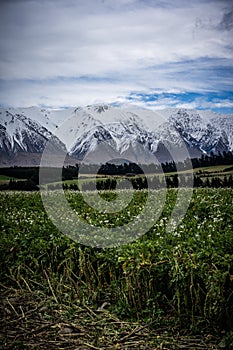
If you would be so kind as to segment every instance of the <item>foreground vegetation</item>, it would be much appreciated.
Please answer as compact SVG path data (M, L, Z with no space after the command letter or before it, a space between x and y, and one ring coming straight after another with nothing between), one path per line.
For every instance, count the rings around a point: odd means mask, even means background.
M171 341L174 329L184 336L185 332L195 335L192 345L183 348L198 349L197 334L210 334L222 338L217 340L218 347L209 347L203 343L201 349L219 348L230 349L232 340L233 314L233 189L195 189L187 214L181 224L172 232L167 232L166 226L176 199L176 190L169 189L165 205L161 215L149 232L134 242L117 248L105 249L85 247L73 241L60 233L47 217L38 192L1 192L0 197L0 224L2 233L0 239L1 289L3 293L5 306L2 311L6 332L14 331L9 326L20 323L27 331L27 337L20 336L20 325L18 329L18 334L2 341L2 348L26 348L29 335L43 333L47 325L53 333L54 339L65 338L74 333L81 339L86 328L87 333L79 349L162 349L177 349ZM67 190L67 196L72 206L79 210L79 204L83 202L81 193ZM128 208L129 215L135 215L136 206L140 206L141 191L136 191L134 202ZM77 343L69 343L65 340L60 348L77 348ZM104 198L111 201L113 193L105 192ZM94 225L101 224L96 215ZM33 317L35 321L34 329L31 324ZM165 334L168 330L170 343ZM129 220L121 214L122 220ZM41 320L40 326L35 325ZM16 322L11 316L16 316ZM32 343L28 348L33 349Z

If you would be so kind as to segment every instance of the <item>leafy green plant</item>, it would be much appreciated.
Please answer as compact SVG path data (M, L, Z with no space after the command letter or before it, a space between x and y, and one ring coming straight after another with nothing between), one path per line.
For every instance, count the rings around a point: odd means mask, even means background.
M0 193L0 224L1 228L0 249L0 276L2 285L29 291L37 291L50 296L54 303L64 302L71 306L76 304L100 306L104 301L110 303L109 310L124 318L162 321L168 319L175 324L189 326L192 330L208 328L223 330L231 329L233 322L233 280L232 276L233 262L233 225L232 221L233 207L233 189L196 189L185 217L178 227L172 232L166 232L166 226L175 203L177 191L169 189L163 212L149 232L132 243L117 248L105 249L96 249L80 245L62 234L58 230L47 217L39 193L4 192ZM67 191L66 196L72 208L88 222L109 227L114 224L108 212L99 215L86 204L80 192ZM144 191L136 191L135 195L125 210L114 217L121 224L126 223L141 211L147 197ZM111 199L114 193L104 193L105 199Z

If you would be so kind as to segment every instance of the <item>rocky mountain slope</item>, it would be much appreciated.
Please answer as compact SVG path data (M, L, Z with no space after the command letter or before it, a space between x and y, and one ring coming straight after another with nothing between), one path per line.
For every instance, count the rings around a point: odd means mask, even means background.
M30 108L25 110L15 110L10 109L6 110L0 110L0 165L38 165L42 153L48 140L50 140L52 152L57 154L62 150L66 153L66 146L48 129L54 129L57 127L51 123L45 113L45 115L40 111L35 108Z
M47 141L49 140L54 152L64 151L68 153L71 163L80 160L93 163L104 162L114 158L124 158L134 161L144 163L159 161L181 160L190 157L195 157L206 154L228 151L233 152L233 115L216 114L210 111L202 111L182 109L170 109L155 111L135 108L131 109L115 107L108 105L92 105L90 106L51 111L34 107L29 108L5 109L0 109L0 147L1 165L14 162L18 164L20 156L27 155L28 160L33 155L39 158L33 162L38 163Z

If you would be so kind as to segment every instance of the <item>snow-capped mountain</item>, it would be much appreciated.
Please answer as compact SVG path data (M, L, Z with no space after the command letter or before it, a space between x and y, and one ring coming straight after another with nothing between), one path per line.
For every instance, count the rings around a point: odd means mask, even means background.
M106 162L111 159L122 158L137 162L146 163L158 161L182 160L188 157L195 157L212 152L216 153L226 151L233 151L233 115L217 114L213 112L182 109L169 109L157 111L133 108L121 108L108 105L93 105L84 107L72 108L64 110L50 110L40 109L36 107L0 110L0 151L1 159L9 157L16 159L18 154L41 154L48 139L56 151L61 149L69 154L70 159L81 160L92 163Z
M179 110L176 113L171 115L169 119L173 126L178 130L180 134L187 144L191 145L196 148L203 152L208 154L211 152L216 153L231 150L232 152L232 147L229 147L229 143L232 142L232 133L228 131L230 131L230 125L232 125L233 115L231 118L213 114L210 114L209 111L205 112L195 111ZM223 120L232 120L229 124L227 128L223 128Z
M66 153L66 146L48 129L55 129L56 125L51 122L47 116L46 110L41 111L33 107L34 108L22 109L16 109L0 110L0 149L1 165L6 165L8 164L21 165L22 162L25 165L38 165L42 153L48 140L50 140L53 152L58 153L62 150Z
M179 160L189 157L198 157L203 153L208 154L212 152L216 153L226 151L233 151L233 115L219 115L209 111L202 111L179 109L168 109L160 111L154 111L143 109L137 109L117 108L107 105L94 105L83 108L78 108L74 110L72 115L67 119L58 133L59 138L66 144L70 154L75 157L83 159L89 162L102 162L112 158L129 158L135 161L142 162L152 162L156 159L160 161Z

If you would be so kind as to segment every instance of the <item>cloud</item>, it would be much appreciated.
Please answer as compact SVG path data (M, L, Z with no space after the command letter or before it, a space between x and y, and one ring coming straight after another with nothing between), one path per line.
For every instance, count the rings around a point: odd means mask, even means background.
M219 29L225 30L229 30L228 31L233 29L233 8L230 12L224 13L223 17L219 25Z
M63 0L21 0L17 1L0 1L0 73L1 77L0 88L0 104L41 104L41 96L46 96L47 105L55 106L91 102L95 100L114 100L130 95L131 91L149 91L156 88L165 91L175 90L184 91L232 90L232 62L233 50L231 18L231 8L228 1L200 0L189 2L182 0L175 1L129 0L89 0L85 1Z
M89 79L57 78L59 79L50 79L45 81L31 80L4 81L0 81L0 85L3 87L0 91L0 101L4 101L3 106L21 106L42 105L51 108L61 108L69 106L74 106L85 105L94 103L109 102L109 103L123 99L119 96L126 96L130 90L134 89L134 85L126 82L119 84L114 84L113 82L106 80L101 81L97 79L90 82ZM12 96L14 96L14 105L12 102Z

